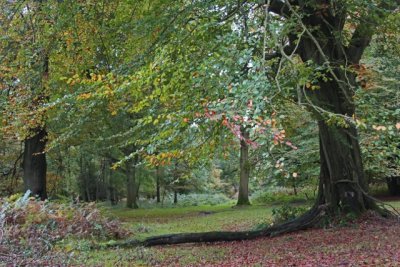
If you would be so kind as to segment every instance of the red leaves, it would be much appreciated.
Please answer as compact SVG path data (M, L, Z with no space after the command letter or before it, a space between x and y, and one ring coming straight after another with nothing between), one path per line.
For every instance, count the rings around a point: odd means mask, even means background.
M277 122L275 118L276 114L275 112L271 114L271 118L264 119L263 117L259 116L257 118L253 118L236 114L218 113L216 111L205 108L204 117L212 121L221 121L221 124L229 129L235 137L236 136L239 140L244 140L248 144L254 149L258 148L259 144L250 138L244 138L241 127L245 125L250 128L254 129L254 135L258 136L267 134L268 132L272 135L271 139L275 145L282 144L289 146L293 149L297 150L297 147L293 145L290 141L285 141L286 136L285 134L285 130L279 130L277 127ZM248 108L253 108L253 102L254 101L250 100L246 103ZM202 115L196 111L196 117L200 117Z
M104 217L96 207L94 203L84 204L60 204L51 202L30 200L24 205L17 205L16 202L10 202L0 198L0 214L4 217L0 219L0 262L12 266L56 266L61 265L57 262L65 262L66 255L62 252L57 257L58 251L52 250L53 246L57 241L71 237L75 239L84 238L94 238L113 239L126 237L130 232L123 228L120 222ZM44 263L49 259L53 259L54 255L57 263L49 264Z

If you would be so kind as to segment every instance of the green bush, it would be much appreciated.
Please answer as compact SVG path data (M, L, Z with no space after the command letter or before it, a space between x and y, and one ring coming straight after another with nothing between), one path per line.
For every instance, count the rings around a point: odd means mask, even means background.
M272 211L273 219L274 223L279 223L295 219L297 217L305 213L308 209L307 207L299 206L291 206L287 204L284 204L283 206L276 208L275 207Z
M219 193L214 193L216 194L197 194L179 195L178 206L184 207L191 206L212 205L216 205L226 203L230 200L228 197L223 194Z
M271 190L265 191L257 191L252 195L251 199L254 204L267 204L272 205L270 204L278 205L276 204L295 203L303 203L308 201L312 201L315 198L313 190L310 188L305 188L300 191L297 195L294 195L292 190L287 188L279 187Z

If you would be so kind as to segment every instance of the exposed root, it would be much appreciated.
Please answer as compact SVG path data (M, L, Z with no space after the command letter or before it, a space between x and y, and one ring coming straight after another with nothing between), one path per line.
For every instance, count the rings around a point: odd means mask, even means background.
M187 233L173 234L150 237L143 240L130 240L122 242L117 242L112 244L108 244L104 247L126 247L143 246L147 247L159 245L167 245L187 243L219 242L224 241L235 241L248 240L263 237L272 237L287 233L310 228L317 225L321 219L332 212L331 207L327 204L316 204L308 211L300 217L284 223L267 227L257 230L235 232L221 231L197 233ZM376 211L378 213L383 217L390 218L400 218L400 214L394 207L371 196L359 187L367 202L368 210ZM317 203L324 203L324 201L321 193L320 192L317 198ZM389 206L392 210L385 208Z
M335 182L335 184L342 183L347 183L354 187L356 191L357 190L360 190L364 198L366 198L369 205L368 209L370 209L378 212L381 216L385 217L396 218L400 218L400 214L393 206L378 199L370 195L362 188L358 182L355 182L351 180L339 180ZM389 207L390 209L386 208Z
M400 214L398 210L394 208L391 204L384 202L370 195L364 191L362 189L363 196L371 201L375 207L372 209L375 210L382 216L385 217L395 218L399 219L400 218ZM386 208L389 207L390 209Z
M287 233L310 228L316 225L325 213L326 205L320 205L312 208L302 216L293 220L281 224L268 227L258 230L235 232L226 232L222 231L197 233L185 233L164 235L146 238L145 240L130 240L106 245L106 247L125 247L144 246L146 247L160 245L166 245L188 243L215 242L228 241L237 241L254 239L260 237L271 237Z

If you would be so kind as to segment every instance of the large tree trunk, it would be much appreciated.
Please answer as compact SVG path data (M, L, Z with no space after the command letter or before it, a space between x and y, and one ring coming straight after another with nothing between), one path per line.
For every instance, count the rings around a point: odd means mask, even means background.
M354 74L347 74L347 82L339 85L340 81L336 81L332 75L328 81L320 81L318 90L310 91L307 93L317 106L334 115L330 119L335 118L329 121L324 113L315 112L318 120L320 148L320 189L321 199L318 205L325 204L330 206L328 210L332 215L340 213L354 213L359 214L369 209L376 209L376 205L372 199L367 195L368 187L364 172L358 133L355 124L345 119L346 115L349 118L355 114L355 106L352 101L354 94L353 90L356 84L355 78ZM344 77L345 75L342 70L336 69L334 71L338 77Z
M23 177L25 190L30 190L33 195L38 196L43 200L47 198L46 181L47 164L46 159L46 153L45 149L47 140L47 132L44 125L39 124L35 129L30 129L34 135L29 137L24 140ZM49 57L47 53L43 53L43 61L37 62L41 65L42 71L40 75L41 80L40 87L38 83L37 87L33 86L31 89L34 97L31 100L31 107L36 120L40 122L41 116L45 117L38 108L48 101L48 95L44 92L45 90L44 81L48 79L49 73ZM36 88L41 88L44 91L35 92ZM41 10L40 4L37 9Z
M375 207L371 200L366 196L367 186L363 170L357 132L354 126L347 128L343 128L336 126L329 126L323 121L319 121L320 139L320 160L321 164L320 171L320 179L322 194L321 204L328 204L330 208L329 210L331 214L336 214L342 212L352 212L358 214Z
M351 69L358 65L365 47L370 43L370 37L359 36L360 33L356 31L347 48L334 33L343 31L346 14L344 9L327 10L322 16L320 8L324 7L318 5L314 7L304 7L304 12L309 14L301 19L302 26L307 28L304 35L300 40L298 52L303 62L311 62L321 68L322 77L312 82L320 87L314 90L305 88L306 98L311 111L313 111L318 121L320 145L320 192L321 196L320 201L317 205L324 204L329 205L329 212L333 214L340 212L353 212L359 214L368 209L375 209L377 204L367 195L368 187L364 173L358 134L352 118L355 114L354 94L358 87L356 80L356 74ZM317 27L317 31L311 33L311 29Z
M248 190L249 182L250 171L249 152L249 146L247 142L245 141L247 141L249 137L249 132L245 130L247 129L242 129L241 131L243 138L240 142L240 176L239 191L237 205L250 205L249 196L249 188Z
M47 133L45 129L40 129L34 136L27 138L24 142L23 173L23 177L25 190L30 190L33 196L39 196L43 200L47 198L46 183L46 173L47 169L45 149L47 138Z

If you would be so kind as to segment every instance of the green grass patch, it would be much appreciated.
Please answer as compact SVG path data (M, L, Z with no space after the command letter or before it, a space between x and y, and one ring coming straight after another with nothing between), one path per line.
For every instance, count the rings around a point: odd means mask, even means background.
M232 207L233 202L221 205L208 205L178 208L158 208L133 210L119 207L115 208L108 207L104 209L109 216L122 219L124 223L134 234L133 238L142 239L146 237L165 234L192 232L219 231L231 231L248 230L266 226L272 222L273 210L282 206L253 205L246 207ZM140 247L125 249L120 248L99 250L77 251L71 264L84 264L88 266L174 266L179 262L180 266L208 264L218 264L222 262L229 262L237 246L226 244L213 245L207 244L184 244L177 246L172 246L145 248ZM282 237L280 242L291 244L293 237ZM400 201L388 202L396 208L400 208ZM290 205L291 208L298 208L304 205L299 203ZM253 255L260 255L260 251ZM271 252L271 256L276 254Z
M214 206L207 205L181 208L147 209L142 209L134 210L123 208L115 208L107 210L110 217L118 217L123 220L124 224L131 230L136 238L141 239L150 236L174 233L196 232L215 231L229 231L248 230L253 228L257 225L263 223L271 223L272 208L267 206L261 206L257 205L245 207L233 207L227 204Z

